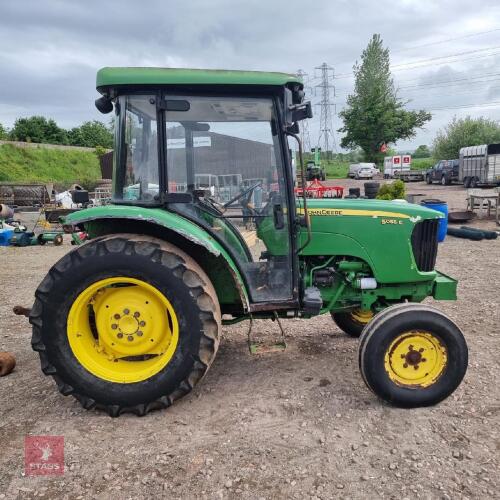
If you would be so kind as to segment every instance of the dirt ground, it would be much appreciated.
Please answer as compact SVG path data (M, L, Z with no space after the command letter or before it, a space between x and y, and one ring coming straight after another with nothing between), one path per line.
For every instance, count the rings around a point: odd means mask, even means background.
M499 373L500 275L500 240L476 242L448 237L440 247L437 268L459 280L459 301L436 304L462 328L470 348L470 364L463 384L449 399L431 409L399 410L382 403L365 387L357 367L357 341L344 335L327 315L312 319L283 321L289 341L287 351L262 355L249 355L246 344L247 322L224 328L222 344L212 369L202 383L190 394L168 410L150 414L142 419L128 414L115 420L97 411L86 411L71 397L65 398L57 391L53 380L42 375L37 354L30 349L30 327L26 319L12 315L12 306L32 304L34 290L52 264L71 248L69 244L59 247L0 248L0 349L15 353L18 365L12 374L0 380L0 498L205 498L282 499L376 498L413 499L500 498L500 377ZM66 468L63 476L24 477L24 437L30 435L64 435ZM444 187L409 184L409 191L446 199L453 210L465 208L465 191L459 186ZM276 323L258 320L256 330L261 334L279 335ZM494 221L476 221L475 226L496 229ZM362 185L357 181L337 181L344 186Z

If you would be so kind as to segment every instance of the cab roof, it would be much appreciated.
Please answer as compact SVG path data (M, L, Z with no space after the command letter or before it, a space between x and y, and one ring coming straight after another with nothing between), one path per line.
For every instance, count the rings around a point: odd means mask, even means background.
M237 70L221 70L199 69L144 67L104 67L97 72L96 87L101 92L116 86L155 85L248 85L281 86L296 83L302 86L301 80L295 75L276 72L245 71Z

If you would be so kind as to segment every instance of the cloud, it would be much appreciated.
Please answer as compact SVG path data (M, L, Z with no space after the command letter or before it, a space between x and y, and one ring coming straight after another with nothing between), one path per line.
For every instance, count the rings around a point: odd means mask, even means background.
M0 3L0 123L11 126L16 117L41 114L54 118L63 126L70 127L90 119L103 119L94 108L96 71L103 66L155 66L277 70L294 72L299 68L306 70L312 80L317 74L315 67L325 61L334 66L337 74L349 75L373 32L379 32L392 51L392 63L396 65L493 46L500 46L500 31L438 44L434 42L470 33L495 29L500 7L495 0L445 0L440 2L408 0L371 2L367 0L318 0L309 3L287 0L262 1L218 0L153 0L145 2L88 0L84 2L69 2L62 0L17 0ZM494 82L452 87L407 89L401 95L412 99L411 107L451 107L470 102L487 102L500 98L499 86ZM493 71L497 58L485 58L457 63L394 71L395 80L402 87L412 83L423 84ZM411 141L401 144L405 147L430 142L437 129L455 114L489 114L499 119L500 109L475 109L436 111L432 122ZM352 78L340 78L335 82L338 88L337 112L352 86ZM318 134L319 113L309 128L313 136Z

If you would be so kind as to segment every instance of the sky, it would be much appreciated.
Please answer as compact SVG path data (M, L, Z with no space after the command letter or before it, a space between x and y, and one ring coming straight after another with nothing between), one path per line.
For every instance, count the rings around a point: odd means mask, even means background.
M395 84L409 109L427 109L434 118L409 141L399 141L397 148L411 149L421 144L431 144L435 134L455 116L484 116L500 121L500 68L500 19L500 2L493 0L388 1L350 0L317 0L307 3L294 0L158 0L133 1L3 0L0 4L0 123L10 128L16 118L39 114L55 119L60 126L70 128L88 120L98 119L107 123L110 117L99 114L94 106L96 72L102 66L150 66L266 70L295 73L300 69L306 72L307 96L316 104L319 99L319 73L316 67L325 62L333 68L331 84L335 86L332 111L340 112L353 85L352 68L374 32L379 33L391 53L391 63ZM308 126L311 145L318 141L319 106L314 106L315 116ZM342 125L334 112L331 127L336 130ZM335 143L340 143L340 134L335 132Z

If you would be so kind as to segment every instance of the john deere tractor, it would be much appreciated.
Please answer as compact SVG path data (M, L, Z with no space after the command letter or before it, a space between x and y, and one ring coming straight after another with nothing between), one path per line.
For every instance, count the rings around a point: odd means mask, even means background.
M310 199L297 195L291 159L292 143L302 158L298 122L312 116L310 103L304 101L303 85L296 76L280 73L148 68L103 68L97 74L98 110L115 116L114 174L112 204L77 211L64 219L65 232L85 231L91 240L69 252L52 267L38 288L30 319L33 326L32 347L39 353L43 372L54 378L61 393L75 396L85 408L102 408L114 417L126 411L142 415L154 409L165 408L191 391L209 370L219 346L222 325L248 319L271 318L308 318L327 313L346 334L359 338L359 368L368 387L380 398L402 408L432 405L449 396L460 383L467 369L467 347L459 327L440 311L421 303L427 296L440 300L455 300L457 281L435 270L439 212L407 203L354 199ZM215 179L234 175L231 190L214 181L202 183L198 179ZM305 170L301 160L301 182L305 184Z
M311 149L311 153L314 155L314 159L307 162L306 165L306 180L309 181L317 180L324 181L326 180L326 173L324 169L321 165L320 155L321 153L321 148L317 147Z

